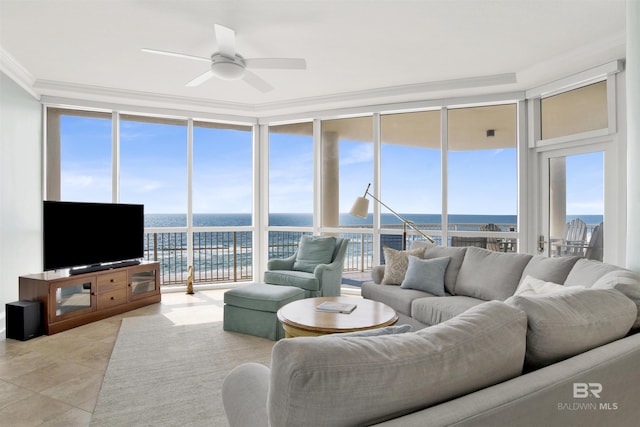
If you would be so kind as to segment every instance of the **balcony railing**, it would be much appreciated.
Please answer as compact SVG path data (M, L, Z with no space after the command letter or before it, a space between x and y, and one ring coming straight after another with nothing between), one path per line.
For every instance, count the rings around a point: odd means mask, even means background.
M236 282L253 280L252 261L252 231L206 231L208 232L193 232L193 251L194 283ZM187 233L178 231L155 231L144 233L144 259L158 261L161 267L161 285L185 284L188 276L187 253ZM349 233L340 236L351 239L345 261L345 271L365 271L373 267L372 251L372 235L367 233ZM302 236L312 232L286 231L270 231L269 235L268 258L283 258L293 255Z
M193 236L193 251L194 283L237 282L254 280L252 268L253 257L252 246L252 231L238 230L240 231L194 231ZM161 265L161 285L185 284L188 276L187 255L187 233L182 231L160 231L156 229L145 233L144 244L145 259L159 261ZM361 231L354 232L351 226L349 232L337 234L350 240L344 266L344 272L362 272L370 270L373 266L373 234L371 226L363 226ZM278 231L269 231L268 238L268 258L283 258L293 255L302 236L312 232L302 231ZM494 235L486 239L488 249L513 252L517 251L517 240L514 236L515 224L497 224L500 230L493 231ZM400 225L386 225L382 227L388 231L381 234L380 245L393 247L399 250L402 246L402 231ZM480 230L480 224L449 224L448 231L455 235L475 237ZM426 232L442 230L440 224L423 224L415 226ZM411 240L423 238L417 235L408 235L407 247L411 245ZM495 237L496 232L512 233L509 237ZM433 237L437 245L441 244L441 237L435 233ZM453 237L449 235L447 244L451 246ZM594 226L589 224L589 235ZM381 249L381 258L380 262L384 262Z
M240 231L193 231L193 251L194 283L237 282L254 280L252 268L253 256L252 248L253 244L252 231L238 230ZM153 229L145 233L144 244L145 259L161 262L161 285L185 284L188 274L187 255L188 251L186 231L163 230ZM349 231L338 235L350 239L344 267L344 272L362 272L370 270L374 266L373 253L373 234L370 226L364 226L361 231L354 232L352 226ZM302 236L312 232L302 231L278 231L268 232L268 258L286 258L294 253ZM400 249L402 245L402 238L400 226L390 225L383 227L390 231L381 235L381 247L386 245ZM479 231L479 224L449 224L449 231L456 232ZM416 225L422 230L442 230L439 224ZM515 224L499 224L500 231L512 231ZM419 236L408 235L408 246L413 239L423 239ZM442 243L439 235L433 235L437 245ZM508 246L509 250L515 250L515 238L512 245Z

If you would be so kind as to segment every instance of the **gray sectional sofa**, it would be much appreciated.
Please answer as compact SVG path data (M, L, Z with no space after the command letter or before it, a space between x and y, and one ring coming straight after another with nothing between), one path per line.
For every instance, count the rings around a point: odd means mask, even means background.
M497 252L475 247L444 247L425 245L418 241L408 253L413 253L426 260L446 257L450 258L444 277L445 298L436 297L431 293L415 289L402 288L401 283L404 272L389 275L385 265L374 267L372 274L373 283L369 282L362 284L362 297L385 303L395 309L399 316L399 323L411 324L414 330L440 323L453 317L482 302L493 300L505 301L515 293L519 285L529 276L537 279L570 287L575 286L592 287L601 279L597 287L606 287L616 280L616 274L630 274L624 283L614 283L619 287L625 287L635 301L640 301L640 283L638 287L638 294L633 293L635 287L626 284L636 280L637 276L618 266L575 257L564 257L550 258L540 255L518 254ZM384 249L388 253L397 255L400 251ZM386 259L393 259L389 254Z
M281 340L273 348L271 368L254 364L241 365L229 374L223 386L223 401L231 426L338 426L363 425L408 426L568 426L635 425L640 417L640 334L634 333L640 329L640 285L637 275L620 267L577 258L557 258L493 252L478 248L445 248L432 246L384 256L388 265L374 270L374 282L363 285L362 296L393 306L400 316L399 323L412 324L413 331L399 334L397 326L375 332L388 335L348 334Z

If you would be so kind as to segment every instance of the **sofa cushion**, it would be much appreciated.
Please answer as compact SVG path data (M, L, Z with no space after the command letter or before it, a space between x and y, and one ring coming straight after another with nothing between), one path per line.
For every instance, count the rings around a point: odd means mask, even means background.
M485 301L479 299L463 296L449 296L441 298L421 298L413 301L411 307L411 316L416 320L427 325L433 325L441 323L450 319L460 314L477 305L484 303Z
M367 282L362 284L361 293L364 298L384 303L399 312L411 317L411 304L413 300L420 298L431 297L435 298L435 296L429 293L417 290L409 289L403 289L398 286L392 285L384 285Z
M384 247L385 267L384 274L381 283L385 285L400 285L404 279L408 266L408 254L422 258L424 252L424 248L414 249L406 251L400 251L388 247Z
M518 376L522 370L525 350L526 316L523 312L500 302L492 301L480 305L444 323L415 332L375 337L303 337L277 342L272 351L272 366L268 400L269 421L272 426L314 426L369 425L428 407Z
M555 257L551 258L541 255L537 255L532 258L524 269L520 282L527 276L530 276L543 281L560 284L564 283L571 269L579 258L577 257Z
M452 247L430 246L425 249L423 258L428 259L444 257L448 257L451 258L446 270L444 282L446 291L452 295L455 295L455 287L457 279L466 251L466 247Z
M596 281L592 287L592 289L615 289L623 294L634 302L638 310L638 314L635 322L632 328L635 329L640 328L640 275L634 272L627 270L616 270L606 274Z
M455 291L456 295L468 296L485 300L504 300L513 295L517 287L525 267L533 256L526 254L503 253L475 247L468 247L457 280Z
M404 324L402 325L394 325L381 328L370 329L366 330L350 332L331 334L331 337L366 337L388 335L394 334L398 334L410 332L412 328L411 325Z
M419 249L426 249L434 246L434 244L427 240L412 240L411 244L409 248L410 250Z
M531 276L527 275L521 282L513 295L540 295L558 292L571 291L576 287L568 287L552 282L546 282L543 280L537 279Z
M415 289L430 293L437 296L445 296L444 279L445 272L450 260L450 257L436 258L426 260L410 255L408 258L409 263L405 277L401 284L401 288L406 289Z
M534 296L519 295L510 298L505 302L526 312L528 321L526 360L527 365L533 368L546 366L625 336L636 319L637 309L633 302L616 290L577 289L571 291Z
M327 264L331 262L336 243L336 238L331 236L319 236L303 235L300 241L295 261L293 267L294 270L313 273L315 268L319 264Z
M269 284L278 285L292 286L304 289L310 291L318 291L320 285L318 280L313 273L291 270L274 270L270 271L265 271L264 276L264 281Z
M382 281L383 276L384 278L385 265L377 265L379 266L374 266L371 273L372 281L377 284L380 284Z
M565 286L573 286L577 285L587 287L592 286L599 278L612 271L623 270L623 268L610 264L603 263L599 261L584 259L579 259L574 265L567 277L564 283Z

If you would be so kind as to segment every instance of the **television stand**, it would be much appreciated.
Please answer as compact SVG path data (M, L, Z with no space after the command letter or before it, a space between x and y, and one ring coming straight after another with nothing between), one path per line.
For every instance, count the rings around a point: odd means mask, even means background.
M138 265L121 266L117 263L108 265L107 270L85 272L72 275L66 270L60 271L51 271L19 277L19 300L38 301L42 303L42 327L45 334L50 335L72 328L161 301L160 284L160 267L158 262L133 262Z
M101 271L130 266L137 265L141 264L139 260L127 260L118 262L102 264L96 264L84 267L76 268L69 269L69 274L70 276L87 273Z

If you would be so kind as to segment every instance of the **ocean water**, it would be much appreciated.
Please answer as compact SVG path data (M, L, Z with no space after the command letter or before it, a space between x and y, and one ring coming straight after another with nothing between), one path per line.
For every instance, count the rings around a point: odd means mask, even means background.
M194 227L221 226L251 226L251 213L238 213L236 214L194 214L193 223ZM481 225L489 223L515 226L517 219L517 215L459 215L453 214L448 217L449 224ZM313 226L312 214L296 213L274 213L269 215L269 226ZM186 227L186 214L145 214L145 227ZM436 225L441 223L441 214L401 214L407 219L421 225ZM372 214L366 219L361 219L345 213L340 215L340 226L360 226L371 225L373 221ZM602 215L567 215L567 222L575 218L581 218L589 225L597 225L604 220ZM389 225L401 225L401 221L393 215L385 213L381 217L382 224Z

